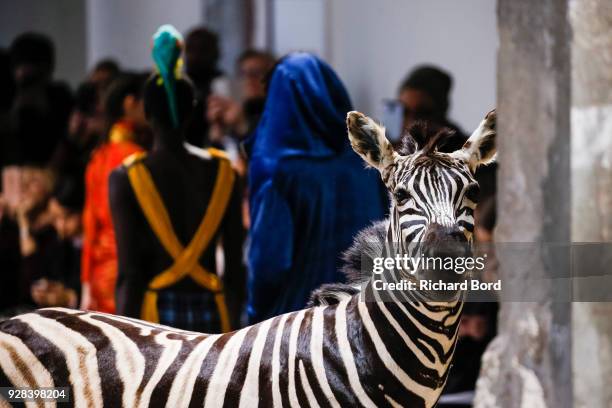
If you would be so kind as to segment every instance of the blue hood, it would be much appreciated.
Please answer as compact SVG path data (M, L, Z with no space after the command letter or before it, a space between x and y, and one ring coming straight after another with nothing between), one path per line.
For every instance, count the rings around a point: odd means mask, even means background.
M282 60L273 71L262 120L246 147L250 157L249 165L250 241L247 257L249 271L248 282L249 297L247 309L250 322L254 323L275 315L305 307L312 290L326 283L341 282L345 279L340 272L342 252L349 247L355 234L373 221L383 218L387 207L387 193L376 170L365 168L362 160L350 147L345 122L346 113L351 110L351 104L346 91L339 78L328 65L316 57L305 53L294 53Z
M245 144L252 165L251 187L256 189L261 181L272 174L281 159L289 157L300 157L321 158L339 155L350 148L347 136L345 120L347 112L353 109L347 91L339 78L330 66L312 54L300 52L290 54L279 62L274 71L270 80L265 108L260 123L253 135Z

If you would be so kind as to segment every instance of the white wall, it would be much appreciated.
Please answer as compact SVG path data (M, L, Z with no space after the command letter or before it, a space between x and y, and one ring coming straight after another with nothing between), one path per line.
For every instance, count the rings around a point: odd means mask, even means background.
M92 66L100 59L108 57L116 58L125 69L152 69L151 50L151 37L160 25L169 23L175 26L184 35L189 29L203 21L203 5L202 0L179 0L175 1L159 0L86 0L87 6L87 46L88 50L87 57L88 68Z
M86 58L85 27L84 15L85 7L82 0L0 0L0 47L8 48L16 36L26 31L36 31L50 36L55 44L56 60L55 78L66 81L75 86L85 74Z
M381 99L395 96L398 84L410 69L421 63L434 63L451 72L455 80L450 115L469 132L495 103L495 66L497 42L495 0L272 0L273 26L269 31L274 34L275 51L280 55L294 49L304 49L318 53L335 67L349 89L356 108L372 114L378 114ZM0 0L0 46L8 46L16 34L29 28L50 34L57 45L57 77L75 84L83 78L85 71L101 58L116 57L126 69L151 69L150 47L152 34L161 24L171 23L183 32L205 20L204 11L205 0L180 0L173 2L162 0ZM262 32L257 41L260 46L265 37ZM257 0L255 4L265 4L264 0ZM268 18L256 18L260 23ZM266 28L256 27L256 33Z
M271 30L268 28L272 26L271 21L272 17L269 12L270 9L268 0L252 0L253 24L251 28L252 44L255 48L262 49L268 48L271 41Z
M74 86L84 78L86 71L102 58L111 57L116 58L125 69L151 69L152 65L150 54L151 36L161 24L170 23L183 33L203 21L203 0L179 0L172 2L164 0L0 0L0 46L7 48L16 35L27 30L34 30L50 35L56 46L56 78L67 80Z
M274 0L272 10L274 24L274 28L272 31L274 51L277 55L281 56L291 51L299 50L313 52L325 58L327 53L326 35L328 31L325 18L326 8L326 0Z
M441 66L454 76L454 88L452 95L450 117L467 131L471 131L483 116L495 105L496 85L496 52L498 41L496 22L496 0L327 0L329 37L328 58L348 87L356 108L374 114L378 112L380 99L395 96L400 82L410 69L422 63L431 63Z

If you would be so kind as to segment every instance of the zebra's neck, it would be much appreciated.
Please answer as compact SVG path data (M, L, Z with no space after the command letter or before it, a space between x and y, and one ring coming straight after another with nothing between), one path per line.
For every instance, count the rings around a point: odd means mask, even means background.
M354 296L346 303L337 305L339 309L345 307L347 321L360 322L361 327L360 336L351 340L356 343L355 348L363 349L368 364L363 365L360 377L370 378L385 395L388 400L392 400L391 390L401 387L409 394L416 394L423 398L427 407L433 406L439 397L447 378L457 338L459 322L463 305L461 300L450 302L407 302L374 300L368 302L362 294ZM409 406L421 406L416 401ZM383 375L389 371L392 375Z

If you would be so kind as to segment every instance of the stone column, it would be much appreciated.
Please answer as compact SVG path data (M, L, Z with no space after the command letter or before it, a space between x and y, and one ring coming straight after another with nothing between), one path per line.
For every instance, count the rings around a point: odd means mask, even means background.
M572 128L572 237L575 242L612 243L612 18L612 3L607 0L570 0L570 18L573 32L572 51L572 106L571 110ZM579 407L612 407L612 314L612 303L574 303L572 312L573 340L572 362L574 370L574 406ZM596 300L596 290L602 288L609 293L612 289L612 276L593 276L592 270L603 267L610 271L612 266L595 264L584 268L590 276L580 277L574 286L574 293L584 300ZM611 243L605 251L610 252ZM596 263L602 259L591 259Z
M532 243L534 251L518 257L515 252L498 249L501 282L512 282L526 292L533 290L534 279L543 278L529 302L502 302L500 311L499 333L484 354L474 407L528 407L572 407L570 302L551 302L555 295L550 278L566 276L569 260L552 256L546 251L535 250L537 244L570 242L570 206L571 200L570 169L570 35L566 0L498 0L498 25L500 41L498 61L498 160L500 167L498 175L498 223L496 233L496 243ZM508 300L521 300L515 291Z

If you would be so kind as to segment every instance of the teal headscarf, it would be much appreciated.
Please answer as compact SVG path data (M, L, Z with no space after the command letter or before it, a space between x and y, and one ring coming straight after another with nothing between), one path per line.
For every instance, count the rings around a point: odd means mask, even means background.
M152 57L160 76L159 85L163 84L165 88L168 98L168 103L173 124L175 128L179 128L179 121L176 94L176 81L179 76L181 60L180 58L182 50L183 42L181 34L171 25L162 25L153 36L153 40Z

